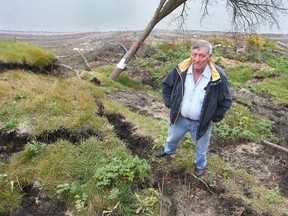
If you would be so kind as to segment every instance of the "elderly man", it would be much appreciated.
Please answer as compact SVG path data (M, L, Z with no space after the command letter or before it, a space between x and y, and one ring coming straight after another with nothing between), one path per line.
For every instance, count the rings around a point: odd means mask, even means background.
M155 153L156 158L160 158L174 153L182 137L189 131L194 142L196 151L195 162L195 170L194 174L198 177L203 175L207 162L206 157L211 135L211 122L218 122L222 120L226 111L232 106L232 98L228 82L225 74L222 68L212 63L211 59L212 53L212 46L208 41L202 40L197 40L191 49L190 58L185 60L171 69L165 78L162 83L162 92L165 105L170 109L170 117L168 123L168 134L164 149Z

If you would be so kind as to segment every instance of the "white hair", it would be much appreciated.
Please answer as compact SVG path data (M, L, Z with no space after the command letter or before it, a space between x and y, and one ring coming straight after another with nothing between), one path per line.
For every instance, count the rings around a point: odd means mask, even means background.
M212 46L208 41L204 40L197 40L191 48L191 53L193 49L203 48L203 47L207 48L208 55L212 54Z

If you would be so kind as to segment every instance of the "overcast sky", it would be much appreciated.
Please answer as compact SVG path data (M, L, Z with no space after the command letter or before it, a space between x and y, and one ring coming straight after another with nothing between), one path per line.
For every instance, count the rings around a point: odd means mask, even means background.
M42 31L63 32L86 31L112 31L135 30L141 30L146 27L158 5L159 0L80 0L0 0L0 30ZM199 21L201 14L201 1L190 0L188 3L189 10L187 11L189 15L185 27L190 30L223 31L231 31L230 20L227 14L225 4L226 1L217 1L219 5L214 5L210 6L210 15L205 18L201 25ZM157 24L156 28L169 29L173 29L177 28L177 21L172 21L173 17L179 14L180 9ZM262 25L259 32L264 33L268 32L277 33L288 33L288 22L286 22L287 17L283 17L280 21L281 32L275 28L271 29Z

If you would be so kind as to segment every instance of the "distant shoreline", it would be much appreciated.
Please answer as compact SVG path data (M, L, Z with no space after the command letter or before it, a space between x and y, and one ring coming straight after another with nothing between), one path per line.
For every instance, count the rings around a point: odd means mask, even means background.
M50 32L14 31L0 30L0 40L6 40L19 41L37 45L41 47L50 49L60 54L66 53L73 50L75 47L88 50L88 49L92 49L104 43L120 43L122 40L130 43L134 43L142 33L144 31L134 31L130 30L124 31L78 32ZM234 38L236 34L231 32L209 31L187 30L165 30L157 29L152 31L145 41L147 42L154 43L165 42L163 41L170 42L182 40L188 40L192 38L197 38L208 39L212 37L225 37ZM262 34L266 39L270 39L288 45L288 34ZM244 35L246 33L238 33Z
M128 30L120 31L122 30L116 31L74 31L68 32L40 31L32 31L12 30L0 30L0 34L13 34L34 35L65 35L86 34L99 34L104 33L102 34L109 33L122 33L141 32L144 30ZM153 33L162 32L171 33L175 32L179 33L189 33L206 34L211 34L213 35L214 33L219 34L234 34L235 32L229 31L214 31L194 30L170 30L160 29L156 29L152 31L152 35ZM288 33L259 33L259 35L275 35L288 37ZM237 32L238 33L247 34L244 32Z

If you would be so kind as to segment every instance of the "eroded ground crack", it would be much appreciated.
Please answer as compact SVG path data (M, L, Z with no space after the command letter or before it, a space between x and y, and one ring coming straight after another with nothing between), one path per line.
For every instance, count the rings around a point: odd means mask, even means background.
M107 118L110 124L112 124L114 127L115 132L118 137L125 142L127 146L130 150L133 155L137 155L141 158L148 160L151 158L151 153L154 143L152 138L148 136L144 136L136 133L135 134L136 128L132 123L128 122L122 114L118 113L106 113L105 115Z
M64 201L62 201L56 198L50 198L46 196L42 196L41 194L41 190L32 186L26 186L22 188L25 193L25 196L23 196L20 207L15 211L6 215L13 216L21 216L26 215L41 216L45 215L50 216L63 216L67 215L66 213L67 207ZM41 203L37 203L36 200L41 200Z
M21 127L18 127L10 131L0 131L0 153L1 159L5 160L12 154L23 150L26 144L35 141L43 143L50 144L55 142L60 139L67 140L74 144L78 144L83 140L87 139L92 136L97 136L100 140L104 140L103 139L102 135L98 132L90 128L86 128L77 130L73 130L65 128L59 128L55 130L45 131L38 135L34 136Z

